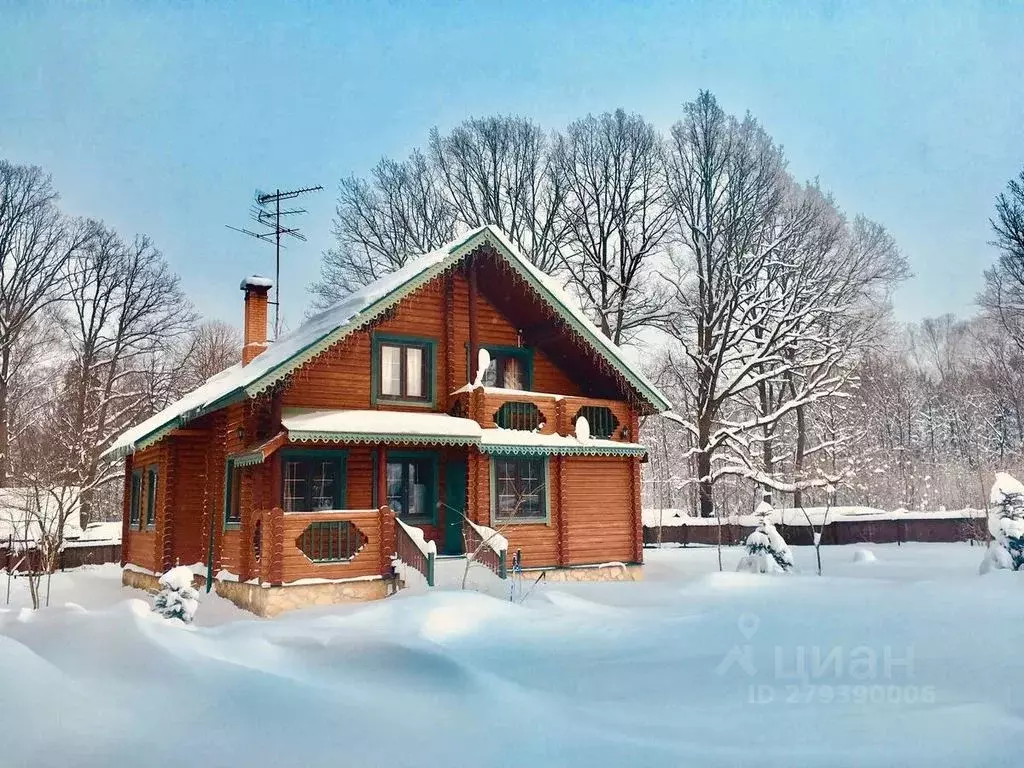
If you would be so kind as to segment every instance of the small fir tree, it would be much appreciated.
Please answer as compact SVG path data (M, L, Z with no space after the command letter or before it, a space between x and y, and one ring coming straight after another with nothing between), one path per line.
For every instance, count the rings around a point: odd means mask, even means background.
M989 529L994 541L990 543L980 569L981 573L1002 569L1015 571L1024 569L1024 485L1007 473L997 473L990 497L994 508L989 516Z
M773 508L763 501L757 511L761 521L757 529L748 536L745 545L747 553L740 561L738 571L755 573L792 572L795 567L791 551L783 538L776 529L772 521Z
M193 577L191 569L186 566L178 566L168 571L161 577L159 582L162 588L155 598L154 610L165 618L172 619L178 619L185 623L192 623L199 603L198 593L192 585Z

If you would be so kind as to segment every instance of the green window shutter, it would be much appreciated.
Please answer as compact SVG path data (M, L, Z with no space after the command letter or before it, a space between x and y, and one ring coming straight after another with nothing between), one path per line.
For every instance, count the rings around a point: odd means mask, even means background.
M146 516L146 528L155 526L158 477L158 468L155 466L150 466L147 470Z
M139 469L132 472L131 481L129 523L132 526L139 526L141 519L141 512L143 477L143 471Z

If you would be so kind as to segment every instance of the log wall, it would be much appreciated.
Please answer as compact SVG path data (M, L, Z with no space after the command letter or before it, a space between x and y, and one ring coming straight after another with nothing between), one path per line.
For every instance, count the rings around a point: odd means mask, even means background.
M632 479L638 460L631 457L549 457L548 476L549 520L543 523L529 522L501 525L493 522L493 493L491 485L491 457L474 451L470 456L470 497L473 522L498 528L509 541L510 551L522 549L524 567L543 567L596 564L614 561L633 563L642 562L642 541L637 511L639 485Z
M384 563L390 561L391 552L384 549L384 545L392 540L394 534L385 530L389 525L393 530L394 521L389 512L372 509L339 513L289 513L280 515L283 521L282 534L283 541L281 581L285 583L305 578L340 579L383 575ZM350 561L341 563L312 563L296 543L311 523L346 519L358 528L366 538L366 543Z
M156 573L162 572L163 556L162 536L166 533L161 526L162 499L166 497L166 490L164 481L166 470L167 441L163 440L134 454L130 463L126 465L126 496L124 509L125 519L122 538L122 557L126 563L131 563ZM151 528L146 528L146 503L149 483L148 468L155 465L158 472L158 487L156 511L156 525ZM129 522L131 475L136 468L142 470L142 484L140 502L139 523L133 527Z
M563 512L566 516L567 538L565 544L567 565L591 564L612 561L633 562L635 558L631 468L632 460L618 457L570 457L565 459Z
M160 478L156 524L152 531L125 529L123 559L158 573L178 563L204 562L212 547L215 572L225 568L245 579L256 577L278 584L298 574L291 527L297 519L274 513L281 501L281 454L275 453L264 464L242 469L240 527L224 530L225 459L264 437L266 422L275 426L282 407L371 409L372 331L430 339L435 341L434 410L447 412L453 401L450 393L468 381L469 283L458 269L437 277L378 320L373 327L354 333L294 373L272 394L228 406L193 423L133 456L126 465L126 491L129 487L131 468L157 463ZM522 523L506 527L511 546L523 550L526 566L590 564L615 560L638 562L643 555L638 494L639 463L636 458L549 458L550 519L545 523ZM582 405L606 405L620 421L613 439L637 440L636 413L624 401L584 399L582 387L544 352L534 348L532 390L556 396L473 393L472 412L486 428L494 426L493 416L503 401L514 400L534 401L545 417L544 433L572 434L574 417ZM423 526L427 537L443 543L446 518L444 477L447 460L469 458L468 505L476 522L491 524L490 458L476 451L438 449L438 525ZM487 294L525 323L499 285L483 281L476 310L480 345L518 347L523 336L543 339L544 328L519 328L498 310ZM371 447L349 445L346 509L368 509L387 500L373 498L374 477ZM253 540L259 525L263 550L258 558ZM420 410L416 405L388 405L380 407Z
M469 336L468 283L460 274L438 277L404 300L374 327L377 332L435 340L437 358L434 373L434 391L436 395L436 410L448 411L450 392L468 382L467 355ZM294 374L284 393L282 403L286 407L371 409L371 366L372 330L365 329L352 334L326 351ZM518 346L518 331L482 294L478 299L479 340L481 345ZM533 390L573 395L581 394L579 387L540 350L534 350L533 371ZM401 410L418 410L417 405L381 404L377 407Z

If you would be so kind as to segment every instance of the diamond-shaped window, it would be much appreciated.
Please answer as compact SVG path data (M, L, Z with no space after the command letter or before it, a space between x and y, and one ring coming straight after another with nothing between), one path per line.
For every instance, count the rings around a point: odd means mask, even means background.
M348 521L324 521L310 523L296 540L297 547L314 563L344 562L352 559L367 543L367 538L360 529Z

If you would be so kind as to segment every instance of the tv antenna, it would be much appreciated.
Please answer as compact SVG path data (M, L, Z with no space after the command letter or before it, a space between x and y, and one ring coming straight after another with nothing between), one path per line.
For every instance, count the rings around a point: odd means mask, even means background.
M250 218L267 230L259 232L227 225L228 228L266 242L275 244L275 260L274 301L270 302L274 307L274 337L278 337L280 333L280 260L282 235L287 235L304 242L306 238L296 226L282 226L282 217L307 213L305 209L298 208L282 210L281 202L297 198L303 195L322 190L322 186L316 186L284 191L277 189L271 193L265 193L257 190L254 197L254 202L250 209Z

